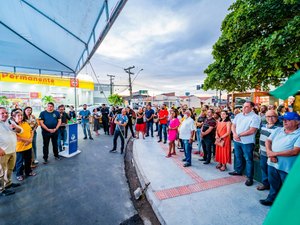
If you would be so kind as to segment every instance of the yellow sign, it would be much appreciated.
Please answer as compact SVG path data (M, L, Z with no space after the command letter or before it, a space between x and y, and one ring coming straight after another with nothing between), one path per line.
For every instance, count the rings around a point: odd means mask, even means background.
M93 90L94 90L94 83L90 81L85 81L72 78L59 78L54 76L42 75L23 74L15 73L10 73L0 72L0 82L16 82L28 84L35 84L51 86L73 87L75 86L78 88Z

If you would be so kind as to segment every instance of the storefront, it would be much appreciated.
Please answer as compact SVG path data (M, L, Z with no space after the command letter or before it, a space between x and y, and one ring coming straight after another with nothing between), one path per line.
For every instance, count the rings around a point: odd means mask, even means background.
M21 74L10 73L0 72L0 96L6 96L8 100L8 107L12 108L16 107L20 107L31 106L35 112L39 112L43 109L43 105L42 98L46 96L52 96L57 107L60 104L75 105L75 86L76 88L76 93L77 105L88 103L92 103L93 99L94 83L90 81L83 80L71 78L60 78L56 76L41 75Z

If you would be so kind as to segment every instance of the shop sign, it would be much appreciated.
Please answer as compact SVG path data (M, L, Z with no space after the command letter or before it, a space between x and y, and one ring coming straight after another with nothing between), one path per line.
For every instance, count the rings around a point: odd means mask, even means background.
M72 78L61 78L53 76L43 75L22 74L16 73L12 73L0 72L0 82L10 82L19 83L32 84L36 84L50 86L72 87L76 84L76 87L85 89L94 90L94 83L89 81L84 81Z
M40 98L40 93L38 92L30 92L30 98L32 99L36 99Z
M70 78L70 87L79 87L79 80L74 78Z

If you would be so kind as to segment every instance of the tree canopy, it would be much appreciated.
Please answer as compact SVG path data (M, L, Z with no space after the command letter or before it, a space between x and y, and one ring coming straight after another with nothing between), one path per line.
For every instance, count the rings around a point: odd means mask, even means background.
M224 18L221 29L222 33L220 37L213 47L213 52L214 62L208 66L204 72L207 74L204 84L204 90L211 89L234 91L243 91L260 87L267 91L270 85L277 86L286 78L295 73L299 69L300 65L300 0L237 0L229 7L230 13Z
M123 105L124 101L122 97L120 95L116 94L113 94L108 97L108 102L109 100L110 104L115 105L119 105L119 106Z

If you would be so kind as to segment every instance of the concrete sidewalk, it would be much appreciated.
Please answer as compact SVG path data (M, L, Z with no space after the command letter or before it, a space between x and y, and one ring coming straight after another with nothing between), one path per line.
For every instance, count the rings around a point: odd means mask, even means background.
M148 182L152 182L147 191L147 197L162 224L174 225L178 224L193 225L207 224L224 225L222 224L238 225L243 224L252 225L262 224L268 212L269 208L261 205L258 200L266 198L268 191L261 192L256 190L257 182L254 182L254 185L250 187L245 186L246 177L232 176L228 175L228 171L233 170L230 166L226 172L221 172L215 168L216 164L215 161L208 165L203 165L203 162L198 161L199 155L192 155L192 167L184 168L182 163L183 153L177 151L177 155L170 158L165 157L168 151L168 144L157 143L156 138L136 139L133 146L134 162L141 182L143 186Z

